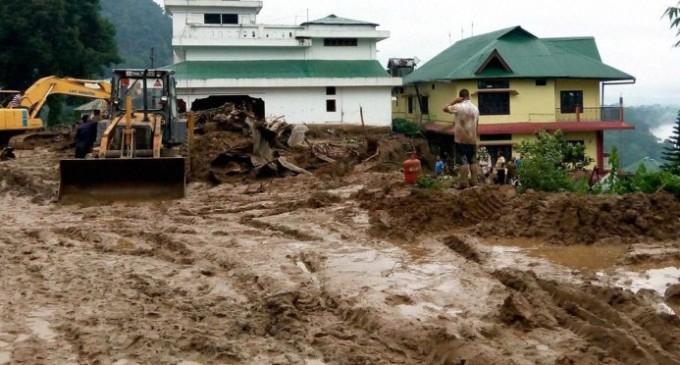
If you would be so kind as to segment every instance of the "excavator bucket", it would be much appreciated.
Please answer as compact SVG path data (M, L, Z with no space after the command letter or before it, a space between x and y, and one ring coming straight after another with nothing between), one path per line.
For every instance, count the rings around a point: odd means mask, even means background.
M78 202L97 201L102 202L124 200L138 201L143 200L166 200L184 198L186 182L185 169L185 157L164 157L162 158L136 158L88 159L66 159L60 161L60 182L58 199L62 202Z

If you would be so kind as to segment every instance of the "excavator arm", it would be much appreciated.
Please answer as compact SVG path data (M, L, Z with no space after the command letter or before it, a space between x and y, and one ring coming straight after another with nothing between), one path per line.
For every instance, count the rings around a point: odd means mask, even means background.
M48 96L54 94L61 94L85 97L96 99L109 99L111 95L111 87L110 83L106 81L88 80L73 78L61 78L54 76L48 76L40 79L27 89L21 101L21 106L30 110L29 117L32 119L36 118L40 110L46 101Z

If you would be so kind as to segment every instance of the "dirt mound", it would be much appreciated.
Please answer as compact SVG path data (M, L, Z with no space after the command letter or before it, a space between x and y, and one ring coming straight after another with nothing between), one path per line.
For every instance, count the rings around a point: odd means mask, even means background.
M680 341L680 320L677 316L657 312L652 298L618 288L609 288L588 284L584 284L579 286L540 279L533 273L514 270L504 270L494 273L495 277L512 292L501 308L500 317L503 322L525 332L561 327L569 329L587 343L579 349L575 348L558 359L559 364L680 364Z
M363 206L371 212L371 232L374 236L410 240L425 232L436 233L454 229L469 228L475 233L483 237L525 237L540 238L558 244L592 244L602 240L629 243L652 239L664 240L676 237L680 232L680 201L665 192L650 195L642 194L632 194L623 196L535 193L516 194L510 186L484 186L462 191L433 191L414 189L404 195L387 195L381 191L362 194Z
M470 227L484 220L498 220L503 207L506 203L503 198L504 190L500 190L492 186L486 186L462 191L444 191L412 189L404 195L397 191L386 195L384 191L369 192L363 191L358 194L357 198L363 200L362 206L370 211L371 234L377 236L409 241L415 239L424 232L435 233L455 229Z
M205 181L209 180L211 163L220 153L232 148L250 143L250 138L243 134L230 131L212 131L203 135L197 136L191 151L191 179Z
M531 237L543 238L555 243L570 244L590 244L603 240L624 243L630 243L652 239L664 240L676 237L680 231L680 201L671 195L664 192L654 194L632 194L621 196L599 195L530 193L518 195L510 202L496 220L488 220L481 223L474 230L482 236Z
M8 193L14 195L31 197L34 203L39 203L49 201L56 197L59 181L59 173L56 166L31 166L32 163L46 164L42 157L46 159L47 150L43 150L27 157L19 156L17 160L13 160L0 162L0 192Z

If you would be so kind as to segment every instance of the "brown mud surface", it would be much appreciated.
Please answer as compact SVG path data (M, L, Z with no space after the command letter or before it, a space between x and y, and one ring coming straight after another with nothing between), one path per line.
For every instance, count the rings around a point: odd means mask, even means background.
M517 193L506 187L485 186L463 191L427 191L405 187L397 166L390 172L360 171L361 163L344 175L321 174L279 178L246 185L238 181L215 186L201 180L191 183L185 199L160 202L113 202L105 206L54 203L59 160L65 153L45 148L19 154L17 160L0 162L0 307L0 365L11 364L276 364L280 365L439 364L680 364L680 321L676 315L659 309L664 295L652 290L626 290L598 275L582 272L494 244L494 240L538 240L557 248L589 243L593 249L625 246L608 265L618 268L677 260L680 202L664 194L592 197L567 194ZM668 300L677 300L675 288L669 285ZM382 152L396 160L399 152Z
M375 236L406 240L411 240L424 233L438 233L453 230L467 229L482 237L508 237L539 238L555 243L568 245L574 244L615 243L627 244L651 240L662 241L677 237L680 232L680 202L671 195L664 192L649 195L643 194L630 194L622 197L605 195L593 196L570 193L553 194L532 192L518 194L509 186L482 186L460 191L453 190L443 191L414 189L394 195L391 191L363 191L359 196L363 207L371 211L372 232Z

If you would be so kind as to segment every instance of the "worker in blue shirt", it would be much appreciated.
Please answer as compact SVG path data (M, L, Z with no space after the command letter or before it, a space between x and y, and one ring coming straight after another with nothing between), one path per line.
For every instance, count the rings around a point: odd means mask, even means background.
M443 175L444 169L444 163L439 156L436 157L435 168L435 174L436 176L440 176Z

